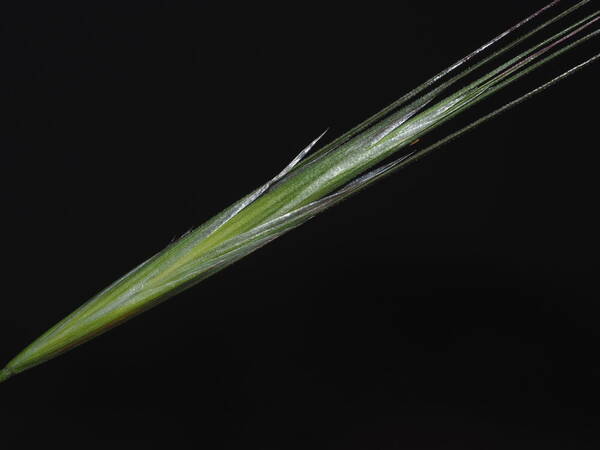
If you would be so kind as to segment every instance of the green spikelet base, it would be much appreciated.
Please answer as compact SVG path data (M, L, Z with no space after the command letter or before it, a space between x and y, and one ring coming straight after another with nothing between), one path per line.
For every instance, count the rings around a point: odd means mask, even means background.
M5 381L11 377L13 375L12 372L7 369L4 369L0 371L0 383L1 383Z

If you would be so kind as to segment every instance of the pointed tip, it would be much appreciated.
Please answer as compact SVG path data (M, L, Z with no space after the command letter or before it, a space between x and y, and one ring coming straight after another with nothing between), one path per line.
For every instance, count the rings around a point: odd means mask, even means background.
M13 374L8 368L3 368L5 369L0 370L0 383L1 383L9 379Z
M329 130L329 128L327 128L318 136L306 147L302 151L299 156L298 161L303 158L305 154L309 152L321 139Z
M330 127L328 127L312 142L316 142L315 143L321 139L330 129Z

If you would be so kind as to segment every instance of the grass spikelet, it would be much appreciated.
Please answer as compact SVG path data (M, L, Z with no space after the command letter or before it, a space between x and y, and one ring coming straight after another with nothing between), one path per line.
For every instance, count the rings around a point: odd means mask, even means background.
M0 374L0 381L51 359L83 343L199 282L249 254L379 179L421 158L434 150L512 107L537 94L597 60L600 55L594 56L524 95L485 115L466 126L450 132L440 140L427 146L420 146L421 138L487 98L499 92L541 66L598 35L599 11L595 11L580 20L564 25L560 31L531 45L504 61L496 62L508 52L588 4L590 0L584 0L554 15L528 32L515 36L511 42L500 45L527 24L539 18L542 13L555 9L560 2L554 1L430 79L417 88L342 136L308 156L323 135L315 139L279 174L196 229L187 234L113 283L49 330L13 359ZM489 66L485 74L469 81L479 68Z

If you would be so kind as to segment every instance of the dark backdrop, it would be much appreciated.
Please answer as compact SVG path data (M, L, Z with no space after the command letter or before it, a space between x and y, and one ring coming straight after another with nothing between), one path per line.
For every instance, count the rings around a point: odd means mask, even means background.
M600 402L596 287L597 217L596 115L586 112L598 103L598 64L362 193L176 298L69 354L19 376L0 386L1 440L57 437L78 442L186 440L186 447L236 449L412 449L597 448ZM333 6L293 3L240 5L148 1L8 2L2 4L2 108L9 114L2 122L3 295L0 304L0 359L3 363L90 296L182 234L274 175L304 146L329 126L328 139L335 137L545 3L541 1L470 2L404 1ZM473 112L486 111L598 50L594 42Z

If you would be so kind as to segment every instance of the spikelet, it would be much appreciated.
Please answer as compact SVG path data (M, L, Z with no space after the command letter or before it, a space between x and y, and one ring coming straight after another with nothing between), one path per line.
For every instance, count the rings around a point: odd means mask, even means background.
M517 99L426 147L420 148L416 145L423 136L546 63L598 35L599 10L580 20L564 26L561 31L488 70L486 74L459 88L459 83L476 70L498 59L509 51L590 2L585 0L557 14L528 32L515 37L513 41L497 49L499 43L560 3L554 1L473 52L339 138L308 156L322 135L312 142L278 175L198 228L187 234L112 284L44 334L10 362L0 373L0 382L16 374L57 356L85 342L217 272L381 178L419 159L444 144L551 86L600 58L596 55ZM476 62L477 58L494 48L492 53Z

